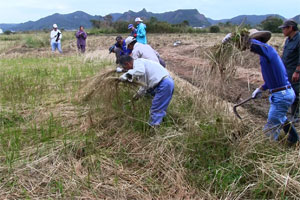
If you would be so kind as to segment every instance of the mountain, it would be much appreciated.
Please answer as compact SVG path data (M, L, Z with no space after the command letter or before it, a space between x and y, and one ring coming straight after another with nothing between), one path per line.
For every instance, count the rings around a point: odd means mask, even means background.
M144 9L138 12L129 11L124 13L123 15L119 17L118 21L134 21L135 18L138 17L142 18L144 20L148 20L152 17L158 18L156 19L160 21L165 21L172 24L177 24L181 23L185 20L187 20L191 26L196 27L205 26L209 26L210 24L206 17L202 14L199 13L197 9L182 9L174 11L162 13L155 13L149 12L148 13L146 9Z
M110 13L112 14L108 14L112 16L113 20L114 23L116 21L124 14L120 13Z
M16 24L0 24L0 27L3 31L10 30L14 27L18 25Z
M298 15L293 18L299 25L300 23L300 15Z
M81 11L78 11L73 13L67 14L60 14L56 13L52 15L40 19L36 21L30 21L23 23L17 25L13 27L11 27L11 30L18 31L38 30L47 29L51 29L53 24L55 23L57 24L59 29L66 29L70 30L79 28L80 24L86 28L91 28L92 26L90 20L95 19L99 20L103 18L100 16L93 16Z
M248 24L252 26L255 26L259 24L268 17L273 16L273 17L277 17L283 20L285 20L286 19L282 16L275 14L269 14L267 15L240 15L236 17L229 19L215 20L209 19L209 22L212 24L224 23L229 22L233 24L239 25L243 23L244 24Z

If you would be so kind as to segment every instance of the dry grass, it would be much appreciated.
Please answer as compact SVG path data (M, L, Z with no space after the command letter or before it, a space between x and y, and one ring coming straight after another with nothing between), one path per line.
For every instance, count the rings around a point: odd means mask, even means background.
M239 108L243 113L244 121L237 121L232 112L232 104L224 101L223 96L216 96L221 85L212 77L207 69L209 61L202 53L222 39L222 35L173 35L165 36L150 35L152 45L159 48L165 43L164 47L169 49L162 56L173 53L172 61L178 61L185 68L184 64L193 65L192 84L172 74L175 80L176 89L167 116L160 129L150 129L147 124L151 99L145 98L135 102L128 102L139 86L121 83L115 80L119 75L114 73L113 56L108 54L106 49L115 36L90 37L90 49L85 55L81 55L75 60L86 67L104 65L102 69L87 78L75 82L80 86L75 95L75 102L70 90L75 83L73 79L65 85L64 97L47 89L47 101L32 106L21 101L16 107L24 109L15 113L26 119L13 127L5 128L1 127L3 131L11 131L4 136L12 138L6 145L7 138L2 137L1 143L10 151L1 151L0 158L0 199L183 199L240 199L299 198L299 147L286 149L283 138L279 143L271 143L262 134L263 121ZM251 54L245 52L244 69L236 71L240 73L258 71L257 64L251 59ZM3 103L0 119L15 119L15 115L8 116L14 109ZM75 49L61 56L69 61L71 56L77 56ZM172 42L179 38L184 45L172 48ZM40 55L45 58L60 56L49 54L46 49ZM17 53L2 56L16 58L23 55ZM34 49L25 56L37 56ZM185 58L187 52L192 52L190 59ZM255 77L250 83L254 85L259 77ZM18 141L27 145L17 147ZM188 46L193 46L195 51L189 51ZM283 41L276 38L273 42ZM73 69L72 63L67 64Z

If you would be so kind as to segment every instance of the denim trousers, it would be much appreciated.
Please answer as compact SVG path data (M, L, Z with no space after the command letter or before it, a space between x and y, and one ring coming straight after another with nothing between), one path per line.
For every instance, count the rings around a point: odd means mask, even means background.
M164 116L166 115L166 111L170 102L171 101L174 89L174 82L172 78L170 77L166 77L168 78L163 79L159 84L154 90L155 95L152 101L152 105L150 111L150 124L151 126L160 125Z
M268 137L269 136L272 140L278 140L279 134L283 124L287 121L287 119L286 115L289 108L293 103L295 99L295 95L294 91L291 87L290 89L283 90L278 92L272 93L269 98L270 105L267 122L264 128L264 131Z
M52 52L54 52L57 48L59 52L62 53L61 44L60 42L52 42L51 44Z

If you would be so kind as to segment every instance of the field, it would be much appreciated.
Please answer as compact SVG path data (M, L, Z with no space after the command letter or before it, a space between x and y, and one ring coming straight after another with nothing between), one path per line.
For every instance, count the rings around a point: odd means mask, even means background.
M64 54L51 53L49 44L48 33L0 35L0 195L0 199L296 199L300 198L299 147L287 147L283 133L280 142L271 142L262 134L262 128L266 120L268 105L267 93L260 99L252 101L240 108L239 112L243 120L237 119L232 111L232 106L251 95L252 91L262 83L258 56L248 52L241 53L232 74L223 80L217 69L213 69L209 57L211 48L222 40L225 34L169 34L149 35L148 39L151 46L157 50L166 61L167 67L175 80L175 91L167 116L159 129L152 129L147 124L151 102L151 98L147 97L132 103L128 103L137 88L126 84L102 84L106 76L118 77L119 73L108 73L115 68L115 58L113 54L108 54L108 47L114 43L115 35L88 36L87 52L83 55L77 52L74 33L67 32L63 34L62 47ZM274 35L270 42L281 52L284 40L282 35ZM174 42L180 40L181 44L173 47Z

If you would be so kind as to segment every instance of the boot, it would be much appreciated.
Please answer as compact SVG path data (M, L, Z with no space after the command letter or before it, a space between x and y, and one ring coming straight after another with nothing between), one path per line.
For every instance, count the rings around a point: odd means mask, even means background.
M287 139L289 143L294 144L299 140L299 137L297 132L295 128L291 122L290 121L286 121L283 127L284 132L287 134L289 134L288 137L288 139Z

